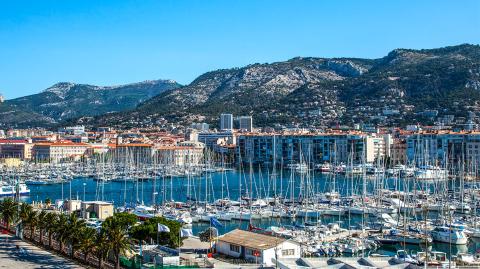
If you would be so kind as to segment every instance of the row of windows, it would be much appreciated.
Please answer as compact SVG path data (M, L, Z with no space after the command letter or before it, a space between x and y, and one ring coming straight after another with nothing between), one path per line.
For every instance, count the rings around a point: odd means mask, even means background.
M295 255L295 249L286 249L282 250L282 256L291 256Z
M260 256L260 252L258 250L252 249L247 248L246 250L246 254L250 256Z
M230 251L231 251L235 252L240 253L240 247L237 245L230 244Z
M246 255L253 256L259 256L260 254L260 252L258 250L254 249L246 248ZM295 254L295 249L283 249L282 252L282 256L294 256ZM232 244L230 244L230 251L238 253L240 253L240 246Z

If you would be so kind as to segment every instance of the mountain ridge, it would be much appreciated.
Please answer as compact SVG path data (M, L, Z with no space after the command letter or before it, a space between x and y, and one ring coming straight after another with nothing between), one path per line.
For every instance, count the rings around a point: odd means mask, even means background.
M370 123L382 126L402 126L419 122L432 125L438 118L427 116L429 110L437 111L439 117L453 116L459 119L480 114L480 45L462 44L461 45L430 49L396 49L378 59L346 58L294 57L288 60L269 63L255 63L240 67L215 70L203 73L187 85L181 86L177 83L173 86L130 101L125 109L98 109L93 113L73 113L69 111L42 111L33 115L41 118L40 123L57 124L113 125L120 127L131 127L176 124L187 125L193 122L206 122L217 125L219 113L228 112L238 115L253 115L256 126L270 126L317 127L322 128L341 124ZM61 106L63 99L80 94L77 90L67 91L62 88L87 88L92 92L105 92L134 87L136 83L117 86L94 86L86 84L58 83L47 89L38 101L30 106L12 106L17 114L28 114L36 108ZM139 84L143 91L149 89L148 81ZM0 105L0 115L6 115ZM10 99L7 105L16 105ZM118 95L116 101L122 100Z
M116 113L97 117L86 123L97 124L111 124L129 127L136 125L149 126L158 118L163 118L167 122L186 124L196 121L204 121L215 124L220 113L229 112L239 115L253 115L257 126L266 126L278 123L305 127L312 126L319 127L337 124L370 123L389 125L413 123L418 120L432 121L418 116L425 109L439 110L441 115L448 114L460 116L468 111L477 111L480 98L478 91L480 87L480 45L463 44L441 48L416 50L412 49L396 49L379 59L297 57L281 62L261 64L257 63L235 68L210 71L199 76L192 83L179 88L166 91L141 104L135 109L126 113Z
M49 126L74 118L85 116L93 116L101 114L117 112L135 108L140 103L164 91L182 86L173 80L147 80L147 81L111 86L98 86L94 85L69 82L59 82L35 94L7 100L0 105L0 126L18 126L22 127L43 126Z

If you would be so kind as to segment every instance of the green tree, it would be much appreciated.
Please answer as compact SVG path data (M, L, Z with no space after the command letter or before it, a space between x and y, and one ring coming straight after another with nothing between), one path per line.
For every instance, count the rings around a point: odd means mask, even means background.
M78 244L79 249L84 255L84 261L87 262L88 260L88 255L93 252L95 248L97 245L97 231L93 228L88 227L84 227L81 232L80 234L79 241L79 246Z
M142 225L133 226L130 230L129 232L130 236L140 242L145 241L154 233L155 233L155 230L153 226L152 225L140 224Z
M216 236L218 236L218 231L213 227L208 227L206 230L200 233L199 232L199 237L201 242L210 242L214 241Z
M51 199L50 198L46 198L45 201L46 206L49 207L50 207L51 203Z
M123 212L119 213L115 213L114 216L116 220L115 222L119 224L122 228L126 230L130 229L130 227L134 226L138 221L138 217L135 215L131 213L126 212Z
M59 251L63 253L63 248L69 237L68 222L68 216L64 214L59 214L58 217L57 221L55 225L55 236L59 243Z
M26 215L25 223L26 225L30 231L30 239L34 241L34 237L35 231L37 227L39 222L38 217L38 211L32 209L30 206L31 210L27 210Z
M108 254L111 249L111 245L109 241L108 240L107 235L104 228L103 227L97 235L95 240L96 246L94 250L95 256L97 257L98 261L98 268L102 268L104 260L108 257Z
M84 219L79 219L76 213L71 213L69 216L67 224L67 236L66 240L70 245L70 249L71 251L70 255L73 259L74 258L74 254L76 249L79 248L80 243L81 233L82 233L84 228L86 228Z
M42 245L43 245L43 237L46 229L48 225L47 221L48 221L47 217L48 215L47 211L43 210L41 210L38 215L38 220L39 236L39 240Z
M0 212L3 221L6 225L7 230L11 229L10 228L10 224L14 222L18 214L18 204L11 198L5 198L4 200L0 202Z
M29 204L25 203L21 203L20 208L19 217L23 225L24 224L25 224L27 217L29 213L29 212L33 210L33 207Z
M45 221L44 226L45 224L45 230L47 231L48 235L48 245L50 249L52 246L52 238L56 231L58 222L59 220L59 216L57 213L49 212L48 212L45 217Z
M112 248L110 248L113 252L115 259L115 267L116 269L120 268L120 255L125 253L127 250L131 249L131 242L126 229L123 222L121 220L123 219L114 216L106 219L102 225L102 229L104 229L108 241Z
M157 226L159 223L170 228L170 232L168 233L163 232L158 234L159 241L158 243L162 245L167 245L173 248L176 248L181 245L183 239L180 236L180 230L182 226L179 222L167 219L163 217L154 217L150 218L143 223L154 228L149 238L156 239L157 235Z

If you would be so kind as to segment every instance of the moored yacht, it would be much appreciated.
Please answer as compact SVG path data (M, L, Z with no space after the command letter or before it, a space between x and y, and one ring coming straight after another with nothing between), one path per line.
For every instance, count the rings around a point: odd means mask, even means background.
M468 240L468 239L464 231L453 227L442 226L440 227L436 227L436 228L432 230L431 234L434 241L445 243L448 243L456 245L462 245L467 244Z
M3 196L13 196L15 195L17 191L15 186L13 185L1 185L0 188L0 197ZM30 190L28 188L26 184L21 183L19 184L18 185L18 194L21 196L26 196L30 194Z
M155 216L155 210L153 207L143 206L145 205L140 205L136 207L132 213L137 216L140 220L145 220L147 219Z

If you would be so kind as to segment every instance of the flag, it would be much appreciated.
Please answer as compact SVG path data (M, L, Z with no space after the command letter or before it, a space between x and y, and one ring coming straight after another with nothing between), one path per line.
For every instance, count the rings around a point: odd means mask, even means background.
M223 224L219 222L219 220L214 217L211 217L210 220L210 225L216 228L223 227Z
M158 223L157 226L157 231L160 232L170 232L170 230L168 226Z
M181 237L188 237L193 236L193 234L192 229L181 229L180 233Z

